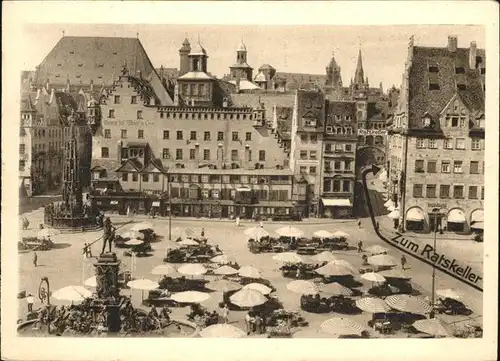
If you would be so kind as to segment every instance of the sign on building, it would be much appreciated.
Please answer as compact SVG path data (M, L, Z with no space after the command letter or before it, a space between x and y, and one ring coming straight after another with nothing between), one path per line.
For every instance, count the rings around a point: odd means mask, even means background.
M363 136L369 136L367 135L376 136L387 136L388 134L387 130L379 129L358 129L358 135Z

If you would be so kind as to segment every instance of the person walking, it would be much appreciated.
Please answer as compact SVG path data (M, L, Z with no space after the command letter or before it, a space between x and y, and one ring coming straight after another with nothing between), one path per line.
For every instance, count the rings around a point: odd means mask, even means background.
M359 218L358 223L358 227L361 228L361 221Z
M34 267L37 267L38 265L38 256L36 252L34 252L33 257L33 263Z
M29 292L26 298L27 303L28 313L32 313L33 311L34 298L32 294L30 293Z
M403 254L401 257L401 266L404 271L406 269L407 261L406 257Z
M236 218L236 226L239 227L240 225L240 219L238 215Z
M260 228L263 228L264 225L262 220L260 220L259 224Z
M205 235L205 231L203 227L201 230L201 236L203 239Z
M84 254L86 258L92 258L92 254L91 247L89 244L85 243L83 248Z
M131 210L130 205L128 205L126 211L127 218L128 217L132 216L131 215Z
M358 253L361 253L362 252L363 242L360 240L358 243Z
M228 321L229 315L229 310L227 304L224 304L224 306L222 310L222 317L225 324L226 324L230 321Z

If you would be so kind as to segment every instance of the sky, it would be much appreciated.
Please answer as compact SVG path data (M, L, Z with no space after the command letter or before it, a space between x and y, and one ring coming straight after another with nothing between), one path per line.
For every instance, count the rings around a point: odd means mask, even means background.
M457 35L459 47L468 47L471 41L476 41L480 48L485 47L484 30L481 26L418 25L392 26L334 26L312 25L303 26L267 25L140 25L55 24L30 24L23 27L22 37L24 66L24 70L32 70L39 64L61 37L64 30L66 36L95 36L136 37L137 33L154 66L179 68L179 58L178 51L184 38L188 38L192 45L198 38L208 54L208 71L220 78L229 72L229 66L236 60L236 49L242 40L247 47L248 53L248 62L254 69L254 75L262 64L270 64L279 71L318 74L325 74L325 68L334 53L335 59L340 66L344 85L348 85L354 74L359 48L362 52L364 72L372 86L378 86L381 81L386 89L393 85L400 86L408 47L408 39L413 35L417 46L446 46L448 35Z

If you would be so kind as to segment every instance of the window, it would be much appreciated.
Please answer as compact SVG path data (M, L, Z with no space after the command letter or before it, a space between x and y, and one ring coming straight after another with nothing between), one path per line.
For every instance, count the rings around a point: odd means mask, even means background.
M457 138L456 141L456 149L464 150L465 148L465 139L463 138Z
M259 161L265 161L266 159L266 155L265 150L260 150L259 153Z
M330 192L331 190L331 181L327 179L325 179L323 185L323 191L326 192Z
M114 109L109 109L108 112L108 118L113 118L115 117L115 113Z
M413 189L413 197L417 198L418 197L423 197L423 185L419 184L414 184Z
M350 144L346 144L345 147L345 151L348 152L352 152L352 145Z
M183 150L181 149L176 149L176 160L182 160L183 158Z
M425 139L421 138L417 138L416 141L416 147L417 149L421 149L425 148Z
M307 158L307 151L303 150L301 150L300 153L300 159L302 160L306 160Z
M204 149L204 154L203 159L206 160L210 160L210 149Z
M315 151L310 151L310 159L312 160L316 160L317 158L317 152Z
M127 182L128 180L128 173L123 173L122 176L122 181Z
M143 115L142 110L138 110L137 113L137 119L143 119Z
M309 173L312 174L316 174L316 166L311 166L309 170Z
M461 161L454 161L454 173L462 173L463 171L462 166L463 162Z
M154 173L153 176L153 182L158 183L160 178L159 175L160 174Z
M300 174L306 174L307 170L307 167L305 166L300 166L299 170L300 172Z
M477 199L478 197L478 187L476 186L469 186L468 197L470 199Z
M444 143L443 145L444 149L453 149L453 143L452 139L444 139Z
M340 192L341 188L341 184L340 180L334 180L333 183L333 187L332 191L335 192Z
M459 117L457 116L452 116L451 119L451 127L458 127L459 125Z
M479 174L479 162L477 161L471 161L470 164L470 174Z
M176 133L176 139L179 140L183 140L183 132L182 130L178 130Z
M235 149L231 150L231 160L234 161L238 161L239 157L238 159L238 150L233 150Z
M248 149L247 153L248 157L248 160L249 162L252 161L252 150Z
M339 161L335 161L334 164L334 169L336 170L340 170L341 168L341 162Z
M25 169L25 160L19 160L19 171L24 171Z
M464 198L464 186L460 185L454 185L453 190L453 197L456 198L460 199Z
M224 139L224 132L219 131L217 134L217 140L219 141L223 141Z
M450 161L442 161L441 164L441 172L444 173L450 173L451 169L450 168Z
M120 104L120 97L119 95L115 95L114 98L114 104Z
M142 181L145 182L149 182L149 174L142 174Z
M163 148L162 153L162 158L165 159L170 159L170 155L169 148Z
M474 150L480 150L480 139L472 139L471 144L471 149Z
M436 185L430 184L429 183L426 187L426 194L427 198L436 198Z
M252 139L252 133L250 132L246 132L245 139L247 141L251 141Z
M196 157L196 150L194 149L190 149L189 158L190 160L194 160Z
M310 134L310 139L311 143L315 144L316 142L317 144L317 136L316 134L312 134L311 136Z
M307 134L301 134L300 137L302 143L306 143L308 139L308 138Z
M137 104L137 96L131 96L131 104Z
M419 173L423 173L424 171L424 160L415 160L415 172Z
M238 132L232 132L232 140L234 141L238 141L239 139L239 137Z
M440 198L449 198L450 196L450 186L448 185L440 185Z
M429 139L428 142L428 148L433 149L437 149L437 140L435 139Z
M111 137L111 130L109 129L105 129L104 132L104 138L110 139Z
M351 170L351 166L352 162L349 160L345 160L344 162L344 166L345 170Z
M481 200L484 200L484 187L481 187Z
M197 132L195 131L191 131L190 134L190 140L196 140L197 138Z
M455 74L464 74L465 72L465 68L462 66L456 66L455 69Z
M126 139L127 137L127 129L121 129L121 139Z
M210 141L211 139L211 133L209 131L205 131L204 134L204 140L206 141Z
M344 192L350 192L350 182L349 180L345 180L343 181L342 190Z
M109 148L107 147L102 147L101 150L101 157L104 158L108 158L109 156Z
M25 144L20 144L19 147L19 152L20 154L24 154L25 152Z
M138 180L138 174L136 173L132 173L132 180L133 182L137 182Z
M431 73L437 73L439 72L438 67L437 65L429 65L428 70Z
M144 130L139 129L138 132L138 137L139 139L143 139L144 137Z
M428 161L427 164L427 172L430 173L436 173L437 171L437 162L435 161Z

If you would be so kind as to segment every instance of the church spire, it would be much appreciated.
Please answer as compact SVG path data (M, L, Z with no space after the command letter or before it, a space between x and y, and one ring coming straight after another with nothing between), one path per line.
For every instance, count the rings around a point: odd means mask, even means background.
M354 83L360 85L364 83L364 72L362 63L362 59L361 48L359 50L358 56L357 63L354 80Z

